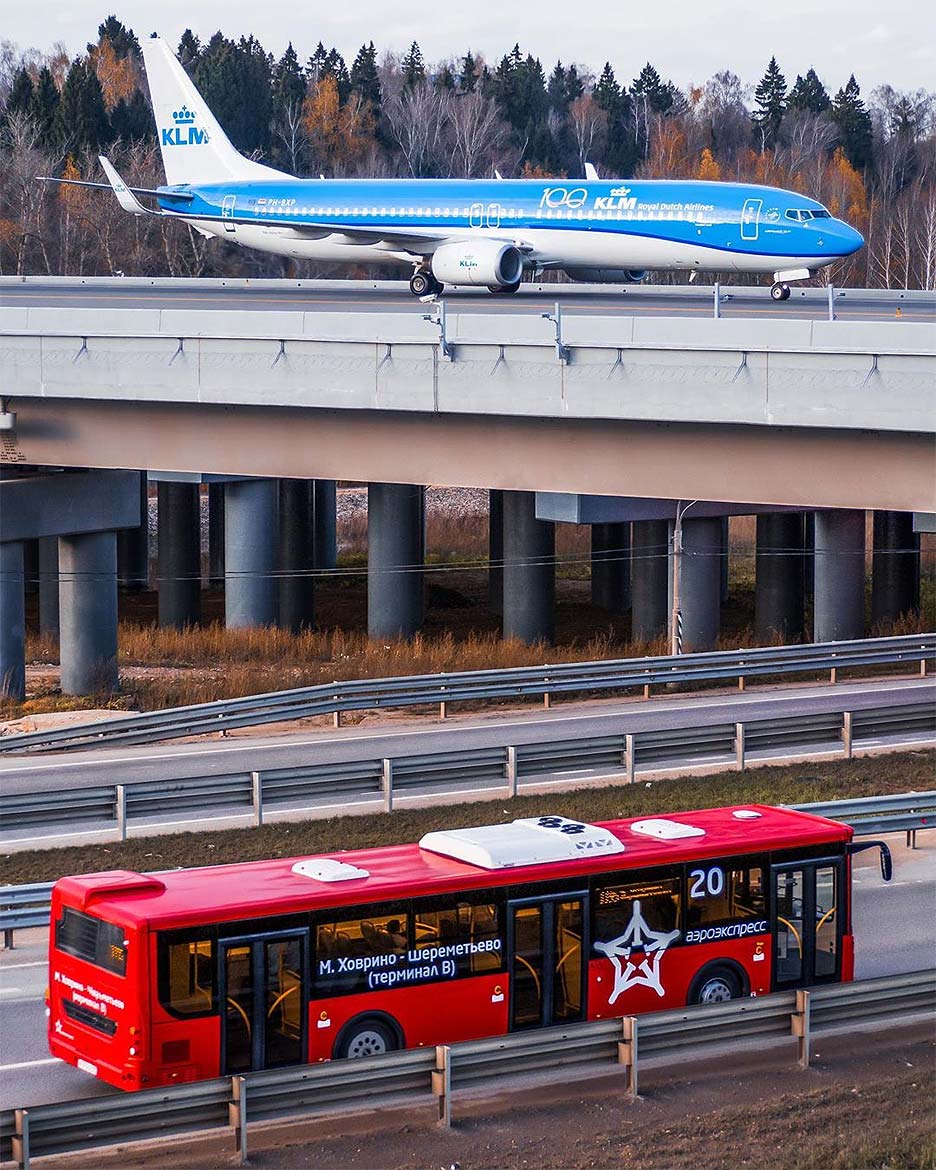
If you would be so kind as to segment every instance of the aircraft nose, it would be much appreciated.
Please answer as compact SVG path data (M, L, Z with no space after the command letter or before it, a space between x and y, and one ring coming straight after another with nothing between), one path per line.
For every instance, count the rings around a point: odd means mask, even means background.
M865 241L861 233L842 221L837 221L836 243L842 255L851 255L862 247Z

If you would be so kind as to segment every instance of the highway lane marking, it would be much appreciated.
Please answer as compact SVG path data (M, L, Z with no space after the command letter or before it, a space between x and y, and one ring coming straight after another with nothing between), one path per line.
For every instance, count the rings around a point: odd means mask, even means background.
M634 699L635 709L580 714L534 715L506 722L494 719L487 723L384 731L331 738L325 732L315 738L268 742L254 740L244 744L190 744L180 745L175 751L152 755L108 756L100 760L74 759L43 764L28 762L23 765L0 769L0 776L17 777L34 770L92 767L96 764L156 763L176 759L184 751L194 756L214 754L225 755L248 751L311 747L318 745L346 745L411 735L425 736L489 730L508 730L536 725L558 725L564 722L619 718L630 715L647 716L673 711L692 711L707 707L729 706L739 708L749 704L804 701L813 698L835 699L858 695L875 695L880 691L892 692L893 683L876 684L876 691L859 683L849 687L839 686L830 694L830 688L812 689L804 694L787 692L774 695L758 696L738 693L707 700L703 699L680 702L678 707L667 706L668 699L648 708L636 705L642 702ZM934 685L933 680L911 679L899 686L904 690L931 690Z
M0 996L7 996L20 995L24 994L24 989L17 987L0 987Z
M4 971L43 967L47 966L47 961L37 961L35 962L30 962L14 964L4 964L0 963L0 976Z
M22 1062L5 1065L0 1065L0 1072L12 1071L50 1065L60 1063L62 1063L59 1058L52 1057Z

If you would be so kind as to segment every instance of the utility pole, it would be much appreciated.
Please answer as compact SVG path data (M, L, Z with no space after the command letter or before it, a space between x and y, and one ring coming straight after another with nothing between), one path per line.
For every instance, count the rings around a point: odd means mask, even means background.
M698 501L691 501L685 504L681 501L677 501L673 537L673 603L670 636L670 653L675 656L682 653L681 577L683 548L682 543L682 523L685 512Z

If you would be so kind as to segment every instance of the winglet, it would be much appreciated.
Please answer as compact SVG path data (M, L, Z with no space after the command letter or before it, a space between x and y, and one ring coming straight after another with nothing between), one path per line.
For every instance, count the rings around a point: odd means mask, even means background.
M585 174L585 179L588 181L595 181L600 179L596 168L592 162L585 162L584 166Z
M127 187L114 167L106 157L102 155L99 160L107 178L122 209L127 212L136 215L150 214Z

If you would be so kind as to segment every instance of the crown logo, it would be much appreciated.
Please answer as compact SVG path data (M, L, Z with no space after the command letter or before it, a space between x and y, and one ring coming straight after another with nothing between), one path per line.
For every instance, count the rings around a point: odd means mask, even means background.
M181 109L173 112L172 117L176 124L183 125L189 125L195 123L195 115L189 110L187 106L183 105Z
M627 196L630 192L630 188L626 186L618 186L620 187L613 188L610 193L611 196Z

